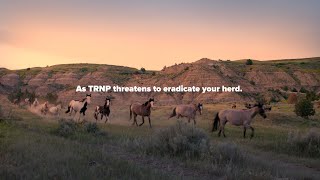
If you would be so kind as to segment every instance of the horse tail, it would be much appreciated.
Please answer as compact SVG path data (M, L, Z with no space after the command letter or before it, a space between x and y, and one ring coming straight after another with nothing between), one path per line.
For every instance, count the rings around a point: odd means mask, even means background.
M174 108L172 113L168 119L172 118L172 117L176 116L176 107Z
M133 119L132 118L132 109L131 111L132 103L129 107L130 111L130 119L129 120Z
M212 130L212 132L217 130L218 129L218 125L220 122L219 116L219 112L218 112L215 117L214 120Z

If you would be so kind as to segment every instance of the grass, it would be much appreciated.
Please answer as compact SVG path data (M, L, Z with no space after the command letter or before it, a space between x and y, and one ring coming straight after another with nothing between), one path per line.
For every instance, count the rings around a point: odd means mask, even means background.
M279 159L282 161L320 169L319 156L307 153L295 147L304 137L303 133L312 128L319 128L319 115L308 121L297 117L292 112L293 105L279 104L269 113L267 120L257 117L252 124L256 131L254 139L242 139L242 127L237 127L227 124L226 129L227 138L218 138L216 133L210 132L213 115L220 109L229 108L230 104L217 104L215 105L205 105L203 115L197 117L197 123L196 127L190 124L185 125L186 120L182 118L182 126L176 125L177 120L173 118L168 120L167 117L173 109L169 106L157 107L152 111L152 119L153 129L148 128L148 123L141 127L131 126L132 121L128 121L128 107L112 108L111 117L111 124L93 123L88 122L81 125L66 121L62 121L59 123L57 119L45 119L32 114L23 109L13 109L16 117L0 122L0 176L6 179L97 179L105 178L112 179L175 179L184 177L175 170L168 172L157 166L164 167L167 163L175 169L180 166L184 169L188 169L189 173L197 172L204 177L225 177L229 179L272 179L282 177L287 177L295 179L301 179L305 178L316 179L316 174L309 173L302 170L294 170L278 163ZM303 134L294 140L288 141L289 133L298 130ZM197 148L205 141L210 144L209 148ZM65 126L72 129L65 135ZM155 162L152 164L145 164L145 161ZM161 149L165 144L169 149ZM237 108L243 108L238 103Z

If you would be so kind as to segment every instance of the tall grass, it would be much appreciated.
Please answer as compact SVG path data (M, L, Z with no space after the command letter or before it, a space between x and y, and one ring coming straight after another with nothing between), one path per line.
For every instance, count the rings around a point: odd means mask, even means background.
M287 143L288 141L288 147L290 150L303 156L315 157L319 158L320 156L320 132L315 129L310 129L309 131L304 134L302 134L298 132L290 132L288 136Z

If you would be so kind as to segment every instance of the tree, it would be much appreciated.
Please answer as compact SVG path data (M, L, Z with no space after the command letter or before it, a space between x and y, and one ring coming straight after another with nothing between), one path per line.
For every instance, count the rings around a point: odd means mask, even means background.
M250 59L249 58L246 62L246 65L253 65L253 61Z
M320 97L313 91L309 92L306 93L306 98L311 101L319 100Z
M315 110L312 103L309 99L302 99L300 100L295 104L295 108L294 113L295 111L296 115L304 118L308 118L309 116L313 116L315 114Z
M140 70L143 74L144 73L146 72L146 69L142 67Z

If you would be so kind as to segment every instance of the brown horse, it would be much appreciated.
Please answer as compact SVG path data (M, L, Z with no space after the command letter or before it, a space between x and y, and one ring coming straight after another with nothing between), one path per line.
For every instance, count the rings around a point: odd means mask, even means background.
M252 132L251 135L251 139L254 135L254 128L250 125L254 117L258 114L260 114L263 118L267 117L263 108L263 104L256 104L258 105L254 105L251 109L241 110L236 110L232 109L226 110L222 110L217 113L213 123L212 132L218 129L218 123L219 125L219 131L218 136L220 137L222 131L224 137L226 137L224 131L224 127L227 122L229 122L233 125L237 126L241 126L241 124L244 128L244 132L243 135L244 139L246 135L246 128L250 128Z
M152 125L151 127L151 121L150 117L151 113L151 108L153 107L154 99L152 98L151 97L148 101L143 104L137 103L135 103L130 105L130 121L132 118L132 113L134 116L134 121L132 125L136 124L138 126L136 118L138 114L139 115L142 117L142 123L138 125L140 126L144 124L144 116L147 116L149 120L149 125L151 129Z
M179 105L174 108L172 113L168 119L177 115L177 118L183 117L187 117L188 118L188 122L190 123L190 119L192 119L194 120L194 124L196 124L195 115L196 117L196 113L198 110L201 116L202 113L203 105L200 103L197 104L199 105L194 104L184 105Z

